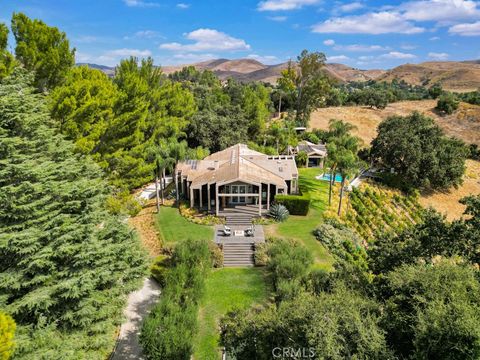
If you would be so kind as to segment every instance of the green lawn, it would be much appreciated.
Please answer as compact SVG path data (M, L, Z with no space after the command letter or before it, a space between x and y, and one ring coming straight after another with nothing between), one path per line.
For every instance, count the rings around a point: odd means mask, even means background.
M299 171L299 184L300 188L303 193L309 192L312 201L309 212L307 216L290 216L287 221L279 224L275 224L267 226L267 233L271 235L299 240L307 247L315 259L315 265L321 268L330 269L334 260L318 240L313 236L312 231L322 222L322 213L327 209L328 203L328 182L315 179L315 176L319 175L321 170L313 168L301 168Z
M157 218L156 224L162 243L173 243L184 240L190 239L194 240L199 239L213 240L214 231L212 226L200 225L191 222L180 215L178 209L173 207L162 206L158 215Z
M194 359L199 360L215 360L220 359L220 354L218 349L219 333L218 325L219 319L229 311L235 308L246 308L255 303L261 303L266 301L269 293L264 277L265 275L264 270L259 268L220 268L212 271L208 276L206 282L206 292L199 313L199 330L195 344Z

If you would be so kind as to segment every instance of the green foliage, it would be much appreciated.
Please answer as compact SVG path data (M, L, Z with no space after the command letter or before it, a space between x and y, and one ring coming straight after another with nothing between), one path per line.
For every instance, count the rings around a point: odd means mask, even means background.
M188 240L178 244L175 249L171 261L172 266L167 272L165 278L165 284L160 301L152 310L143 323L140 338L145 353L148 359L170 359L175 360L190 359L193 349L193 341L198 327L197 318L198 306L205 289L205 278L211 265L211 259L208 245L208 241L194 241Z
M355 266L364 271L368 270L367 257L366 252L362 245L362 241L356 233L349 228L336 221L327 221L314 230L314 234L319 241L337 258L337 261L342 261Z
M55 27L51 27L39 20L32 20L22 13L14 13L12 17L12 30L16 43L15 54L18 61L28 70L35 72L35 86L41 91L50 90L62 83L70 68L74 65L75 59L75 49L71 49L66 34Z
M256 359L263 360L272 359L272 349L281 348L305 349L307 356L313 353L314 358L323 359L343 359L347 358L370 359L384 359L392 356L387 348L383 332L379 326L380 314L376 303L353 292L345 289L339 289L331 293L322 293L318 296L307 294L302 294L291 300L284 301L277 307L271 306L261 309L254 308L244 311L232 311L221 321L221 340L229 355L239 360Z
M272 218L277 222L283 222L287 220L289 215L289 211L288 210L284 205L276 203L276 204L271 205L268 215Z
M304 151L300 151L295 157L295 160L297 167L306 167L307 165L308 154Z
M49 117L43 95L34 94L34 89L30 85L34 78L20 69L11 77L4 79L0 87L0 290L0 303L16 320L19 333L17 355L19 359L47 357L54 351L62 354L65 359L78 358L79 352L92 359L105 357L113 344L113 331L118 324L127 293L134 288L145 270L144 255L135 236L123 221L107 212L104 205L109 189L98 166L89 159L74 153L74 146L57 134ZM97 338L94 343L85 341L90 336ZM73 344L71 339L67 341L69 335L77 339ZM59 341L44 341L51 337Z
M269 259L267 251L268 251L268 248L266 243L256 243L255 246L254 260L256 266L266 266L268 262Z
M304 49L297 58L296 64L289 62L289 67L282 72L281 77L278 81L279 86L288 94L292 95L294 100L295 120L298 126L306 126L309 121L311 112L324 105L327 96L330 92L331 85L323 70L325 64L326 58L323 53L315 52L310 53Z
M306 216L309 210L311 201L307 193L300 195L275 195L275 201L276 203L284 205L288 210L291 215L297 215Z
M433 119L427 117L415 111L407 117L393 116L386 119L378 126L378 136L373 140L371 153L373 158L387 169L393 169L400 180L408 187L418 187L436 189L444 189L461 184L463 174L465 170L465 160L469 151L460 140L444 136L443 131L435 124Z
M378 238L368 250L369 256L370 268L377 273L387 272L402 264L412 264L420 261L430 263L435 256L459 256L473 263L480 264L480 257L478 251L480 247L480 234L478 226L480 222L480 201L478 196L465 198L461 201L467 205L465 214L469 218L456 220L451 223L447 222L443 216L433 211L426 212L423 216L423 221L415 226L404 231L397 236L385 235Z
M401 358L446 359L474 359L480 357L480 310L478 306L480 299L480 285L478 281L478 272L470 267L462 264L456 264L451 260L440 260L432 266L419 265L403 265L387 275L383 290L387 295L383 325L387 332L387 338L389 343Z
M151 58L139 62L135 57L122 61L117 69L113 82L101 72L84 67L74 68L69 72L64 84L53 91L50 97L50 105L53 117L57 121L61 131L76 143L78 151L84 154L90 154L108 173L112 183L122 189L132 189L141 186L152 179L155 170L160 171L165 167L173 167L175 159L166 152L167 159L158 155L163 154L161 148L173 149L178 138L184 135L184 131L195 110L194 98L190 91L178 83L165 79L160 69L154 66Z
M8 40L8 36L9 32L8 27L4 24L0 22L0 80L7 76L11 74L16 63L14 58L12 54L7 50Z
M456 110L457 110L459 105L459 101L456 98L452 93L445 93L438 98L436 109L447 114L451 114Z
M150 272L153 278L159 283L161 287L165 287L166 285L166 280L167 272L169 268L171 265L171 260L169 256L165 255L160 255L156 257L155 258L150 267Z
M278 289L280 283L291 281L295 282L300 280L308 273L310 265L313 263L313 258L306 248L296 241L281 239L273 239L272 243L268 247L267 254L269 258L267 265L267 269L272 275L272 279L275 289Z
M114 193L108 196L106 200L105 205L108 211L115 215L120 215L135 216L140 212L142 208L142 204L137 200L133 194L131 194L127 191L119 191L121 192Z
M468 103L476 105L480 105L480 90L475 90L477 91L463 93L455 94L460 100Z
M211 258L212 258L212 264L214 268L219 268L223 267L224 256L223 253L222 249L217 244L213 242L209 242L208 244Z
M0 310L0 360L8 360L12 355L15 343L14 340L16 325L13 319L9 315L4 313Z

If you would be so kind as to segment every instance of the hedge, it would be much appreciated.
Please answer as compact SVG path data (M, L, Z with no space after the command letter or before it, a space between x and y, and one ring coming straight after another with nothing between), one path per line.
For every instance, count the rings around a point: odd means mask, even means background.
M307 194L300 195L275 195L275 202L284 205L289 211L290 215L303 215L303 216L307 215L309 210L310 204L310 198Z

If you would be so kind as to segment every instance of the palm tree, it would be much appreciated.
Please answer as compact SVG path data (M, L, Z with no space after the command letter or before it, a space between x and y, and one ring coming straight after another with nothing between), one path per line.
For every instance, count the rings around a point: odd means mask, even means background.
M175 185L176 195L176 201L178 206L179 199L179 195L178 180L177 171L178 163L186 158L188 150L188 146L186 141L177 142L177 139L172 139L169 146L169 153L174 162L174 169L173 173Z
M344 193L345 182L347 177L352 175L358 170L360 161L358 157L357 152L350 149L343 149L338 155L338 159L337 168L342 178L341 183L340 195L338 211L338 217L341 213L342 202Z

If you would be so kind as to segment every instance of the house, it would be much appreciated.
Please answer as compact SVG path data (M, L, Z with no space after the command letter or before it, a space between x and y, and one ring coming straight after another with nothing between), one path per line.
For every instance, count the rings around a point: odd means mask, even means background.
M282 155L278 156L270 156L253 150L244 144L238 144L212 154L201 160L190 160L179 163L175 171L179 184L179 192L190 201L190 206L214 212L218 216L221 209L236 206L258 206L259 215L263 214L262 209L268 210L277 194L298 194L298 170L293 156Z
M296 155L301 152L305 152L307 154L306 167L316 167L323 168L325 160L327 156L327 150L325 144L315 144L308 141L303 141L298 143L297 147L291 147L288 152Z

